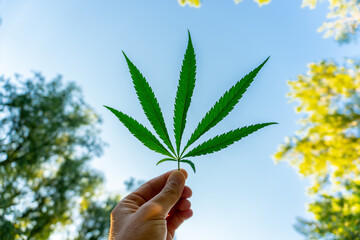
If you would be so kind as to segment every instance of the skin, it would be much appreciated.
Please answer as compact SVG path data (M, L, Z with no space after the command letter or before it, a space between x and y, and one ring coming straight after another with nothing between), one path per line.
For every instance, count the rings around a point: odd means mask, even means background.
M188 175L184 169L179 170L181 171L176 170L168 172L153 179L145 183L118 203L111 213L111 223L109 240L172 240L175 234L175 230L186 220L190 218L193 214L190 201L188 199L192 194L191 189L185 185L185 181Z

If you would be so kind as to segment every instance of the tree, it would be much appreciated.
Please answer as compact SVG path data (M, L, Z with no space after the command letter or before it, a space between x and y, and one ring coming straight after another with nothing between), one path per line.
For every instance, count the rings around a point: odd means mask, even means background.
M350 182L346 184L346 192L341 192L341 191L331 194L321 194L315 202L309 204L309 211L313 213L315 220L308 221L304 219L298 218L298 222L295 228L300 232L312 240L324 239L325 240L349 240L360 239L360 182Z
M359 29L360 23L360 0L329 0L329 13L327 14L327 18L329 21L324 22L318 30L320 32L324 32L324 37L333 37L337 41L343 42L347 42L351 40ZM313 9L318 5L320 1L316 0L303 0L302 7L310 7L308 8Z
M303 113L303 117L300 121L302 127L297 134L287 139L285 144L283 144L275 155L276 161L287 161L297 168L300 174L304 176L311 177L314 181L311 191L315 193L321 190L327 191L330 188L335 189L345 181L349 180L360 179L360 78L360 65L350 60L346 66L339 66L334 63L325 61L309 64L309 69L307 74L303 75L299 75L296 81L289 81L290 89L289 97L299 102L297 109L298 113Z
M88 200L83 199L82 206L80 210L80 216L81 222L78 226L74 240L85 240L83 239L92 240L107 239L109 231L110 223L110 214L112 210L120 200L120 197L117 195L113 195L102 201L92 199Z
M355 38L356 33L359 29L360 23L360 0L328 0L329 4L329 12L327 16L328 21L324 22L318 31L324 33L324 37L334 37L335 40L341 42L348 42ZM201 0L178 0L181 6L188 5L192 7L201 7ZM309 7L310 9L314 9L321 2L318 0L302 0L302 7ZM253 0L261 6L267 4L271 2L271 0ZM236 4L241 2L244 0L234 0Z
M109 226L109 216L111 205L115 203L109 199L99 201L95 198L101 191L103 179L99 173L89 167L86 163L93 157L102 153L102 143L98 136L98 126L101 120L84 101L78 88L73 83L63 86L60 76L47 83L41 73L35 73L33 77L25 80L18 74L13 81L0 76L0 195L0 236L4 239L48 239L54 233L80 221L83 228L81 239L97 239L101 236L106 237ZM102 227L94 232L91 227L91 220ZM90 218L107 215L107 218L92 219ZM84 205L85 200L88 204Z
M289 81L290 89L289 97L299 102L297 111L303 115L300 121L302 127L295 135L287 138L285 142L274 156L277 161L285 161L294 166L301 175L312 179L312 185L308 192L314 196L315 201L309 205L309 211L314 214L315 221L300 220L297 228L311 239L356 239L360 238L359 232L360 224L358 220L360 216L360 187L360 65L349 59L343 67L331 62L324 61L310 64L307 74L299 75L295 81Z

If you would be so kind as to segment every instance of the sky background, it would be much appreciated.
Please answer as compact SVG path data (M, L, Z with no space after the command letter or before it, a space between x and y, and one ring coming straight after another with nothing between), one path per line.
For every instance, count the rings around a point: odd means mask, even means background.
M101 136L108 144L102 157L93 160L91 164L104 174L108 191L124 193L124 181L132 177L143 180L148 180L176 167L176 163L169 162L156 167L155 163L162 157L142 146L112 114L101 106L105 104L121 110L137 119L146 126L150 126L140 107L121 50L125 51L128 56L142 72L154 90L164 114L166 123L171 132L174 99L181 65L187 42L187 28L191 32L197 60L197 82L189 112L184 136L187 140L196 125L219 97L237 81L271 55L270 59L242 99L229 116L201 138L202 140L241 126L260 122L277 121L279 125L269 126L224 150L215 154L194 158L198 173L194 174L188 166L184 166L189 172L188 185L193 189L192 206L195 215L178 229L178 240L217 239L246 240L299 240L304 238L292 228L297 216L306 216L306 203L310 200L306 195L307 180L302 178L286 163L275 165L271 157L286 136L292 135L298 127L295 122L301 117L294 112L295 103L289 103L285 95L289 91L286 81L306 72L307 63L329 58L341 63L345 57L359 56L360 50L355 44L339 45L331 39L324 39L316 31L325 19L328 4L323 3L316 10L300 9L301 1L291 1L279 0L262 7L250 0L245 0L236 6L232 0L213 1L204 0L201 8L180 7L176 0L134 0L130 1L118 0L101 1L97 0L1 0L0 7L2 22L0 29L0 74L10 78L16 73L31 77L32 71L41 71L49 80L61 73L66 81L74 81L82 88L85 101L89 103L103 119Z

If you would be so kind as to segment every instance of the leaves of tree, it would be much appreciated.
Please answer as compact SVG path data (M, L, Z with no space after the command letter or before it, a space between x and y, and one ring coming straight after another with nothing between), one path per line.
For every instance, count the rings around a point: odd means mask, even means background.
M63 84L60 76L50 80L45 79L41 73L36 73L27 79L17 75L9 80L0 75L0 206L0 239L27 239L46 240L51 239L67 231L71 232L67 239L71 240L76 239L88 240L93 239L104 239L108 237L110 212L114 205L107 203L107 208L103 208L106 196L102 194L101 200L97 198L97 194L102 187L103 181L102 176L88 165L93 156L101 154L103 145L99 135L99 128L100 118L84 100L78 87L73 83ZM80 206L85 199L101 207L95 208L91 205ZM73 229L79 230L74 233Z
M297 229L306 235L306 239L339 239L343 240L360 239L360 213L359 209L360 203L360 167L359 163L360 155L360 65L356 59L348 59L344 64L337 64L332 61L325 60L308 64L308 68L305 73L299 74L296 78L288 83L290 88L288 95L291 101L297 101L296 111L300 113L301 118L299 122L301 126L299 130L287 137L284 143L280 145L274 156L275 160L288 162L297 172L305 178L311 179L311 184L308 189L308 193L314 201L309 204L307 209L314 217L309 220L300 220Z

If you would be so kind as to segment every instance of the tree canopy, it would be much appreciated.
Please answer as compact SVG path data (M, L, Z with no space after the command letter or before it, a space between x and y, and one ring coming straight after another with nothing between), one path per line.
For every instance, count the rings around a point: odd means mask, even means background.
M360 78L360 65L353 60L349 60L343 66L327 61L309 64L307 73L299 75L295 81L289 81L290 89L289 97L293 100L298 102L297 110L302 116L300 122L302 126L295 135L287 138L284 144L280 146L279 150L274 156L277 161L286 161L296 168L301 175L312 179L312 184L308 192L315 198L313 202L309 204L308 209L314 216L314 220L308 221L300 218L296 228L310 239L342 239L360 239L360 190Z
M40 73L35 73L33 77L24 80L21 76L17 75L15 79L0 78L0 200L0 234L2 239L47 239L59 230L69 233L69 239L96 239L105 238L108 232L109 224L109 214L118 197L106 198L98 196L102 189L103 177L87 164L90 159L101 154L103 144L98 135L98 126L101 120L84 101L78 88L72 83L64 85L60 76L48 82ZM69 225L79 227L74 233L68 229Z
M295 227L298 231L312 240L318 239L331 240L352 240L360 238L360 181L353 181L345 184L346 191L339 191L332 193L321 194L317 199L317 200L309 204L308 209L314 216L314 220L306 220L298 217L298 222Z
M339 66L332 62L323 61L318 63L310 63L307 74L299 75L296 81L289 81L290 89L289 97L293 100L300 102L296 110L303 115L300 121L302 127L295 135L288 138L275 155L276 161L287 161L297 168L300 174L311 177L314 181L311 191L315 193L321 190L325 190L329 187L334 189L345 181L360 178L360 168L359 162L360 156L360 138L359 134L360 116L360 66L350 59L345 66Z
M351 40L355 37L355 33L359 30L360 18L360 0L328 0L329 4L329 12L327 15L328 22L326 20L318 30L319 32L323 32L325 37L333 37L337 41L346 42ZM313 10L317 5L321 4L319 0L303 0L302 7L308 7Z

